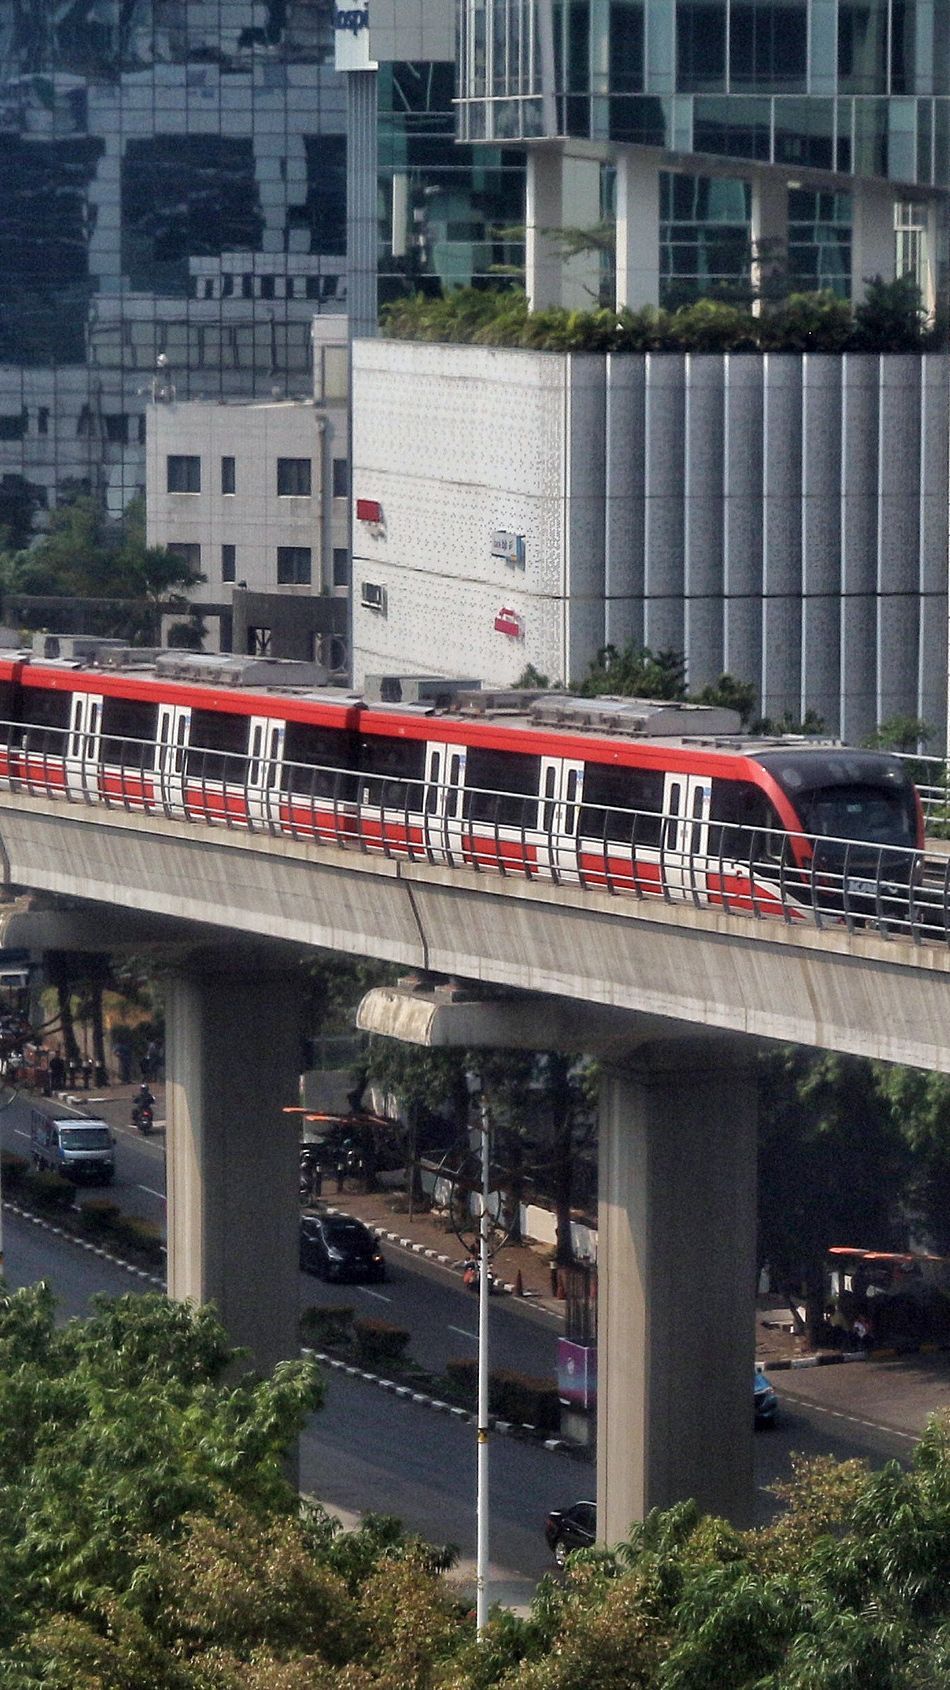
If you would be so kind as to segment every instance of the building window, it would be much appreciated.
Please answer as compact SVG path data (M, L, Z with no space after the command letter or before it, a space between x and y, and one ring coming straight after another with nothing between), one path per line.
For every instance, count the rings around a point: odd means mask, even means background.
M234 495L236 490L235 467L235 456L221 456L221 495Z
M168 455L167 460L167 492L172 493L197 493L201 491L201 462L199 456L183 455Z
M37 427L38 434L45 435L48 433L50 412L48 407L44 406L40 406L38 410Z
M279 585L302 584L309 584L311 580L312 555L309 547L283 546L277 548L277 581Z
M349 552L347 548L334 548L332 556L333 586L337 588L347 588L350 583L350 567Z
M129 440L128 423L128 416L124 413L105 414L105 436L108 443L127 445Z
M275 279L273 275L263 275L260 280L260 297L263 299L273 299L275 296Z
M234 582L236 577L236 546L232 544L221 544L221 574L222 582Z
M201 547L199 543L189 542L172 542L167 543L167 551L181 559L190 571L196 574L200 573L201 565Z
M270 655L271 647L271 628L249 626L247 630L247 651L248 655L263 657Z
M349 467L347 458L334 458L332 464L332 497L337 498L343 498L348 496L349 488Z
M277 457L277 496L309 496L311 492L311 460L307 458Z

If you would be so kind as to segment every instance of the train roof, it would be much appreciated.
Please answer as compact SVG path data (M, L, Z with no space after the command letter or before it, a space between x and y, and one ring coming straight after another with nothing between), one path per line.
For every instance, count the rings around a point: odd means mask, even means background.
M45 672L100 671L114 682L124 676L138 683L167 683L208 688L220 709L228 692L240 691L312 705L359 711L368 727L373 719L382 732L419 731L427 719L527 732L566 733L622 744L658 744L759 760L779 778L797 772L790 784L806 787L827 783L829 766L839 764L843 743L829 736L793 734L767 736L744 733L738 712L716 705L621 696L584 697L570 692L531 688L492 688L470 680L428 676L369 677L362 692L330 684L321 664L234 654L138 647L93 636L37 634L32 649L3 653L2 661ZM898 760L885 753L854 750L850 778L870 778L885 765L900 771Z

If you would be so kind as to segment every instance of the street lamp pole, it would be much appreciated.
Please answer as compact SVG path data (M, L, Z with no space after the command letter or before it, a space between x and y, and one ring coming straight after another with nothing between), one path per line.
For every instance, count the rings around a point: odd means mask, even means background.
M479 1308L478 1335L476 1554L476 1627L479 1634L485 1629L488 1617L489 1519L489 1262L489 1226L490 1128L488 1107L481 1101L481 1202L479 1222Z

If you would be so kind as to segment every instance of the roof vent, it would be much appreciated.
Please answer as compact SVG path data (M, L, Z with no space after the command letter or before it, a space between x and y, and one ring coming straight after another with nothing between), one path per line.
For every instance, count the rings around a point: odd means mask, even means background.
M95 663L104 650L126 647L127 642L120 639L107 639L93 635L77 634L58 634L47 632L34 632L32 642L32 655L34 660Z
M531 705L530 713L532 720L540 725L560 726L626 736L683 738L699 735L714 737L741 733L741 718L737 712L721 707L681 702L606 696L587 699L568 695L539 694Z
M182 649L161 651L156 657L155 670L160 677L229 688L248 687L270 689L304 688L311 689L326 686L328 678L328 672L322 665L310 662L212 653L199 653Z
M428 703L439 709L447 710L453 707L460 692L470 692L481 687L478 680L416 675L366 675L363 695L368 703L409 704Z

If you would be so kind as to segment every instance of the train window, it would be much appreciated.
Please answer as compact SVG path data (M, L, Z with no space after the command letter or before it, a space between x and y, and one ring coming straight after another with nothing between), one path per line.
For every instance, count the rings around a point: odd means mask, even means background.
M14 719L14 689L11 682L3 681L0 685L0 724L5 724Z
M467 754L465 775L466 785L464 812L467 819L518 828L533 824L533 808L538 796L541 757L471 746Z
M784 831L776 811L764 792L751 782L743 780L730 781L718 779L713 780L711 815L713 822L723 824L710 830L710 849L712 853L741 860L766 856L781 856Z
M190 739L186 759L186 771L188 775L199 780L225 781L235 784L243 783L245 772L244 759L247 749L248 722L246 717L223 712L192 709Z
M676 847L680 818L682 809L683 785L681 781L672 781L669 786L667 803L668 807L668 812L665 824L665 843L667 850Z
M296 791L311 796L342 799L355 797L352 782L343 780L340 771L352 770L356 760L357 742L351 732L313 724L290 721L286 723L282 784L284 791Z
M398 739L380 735L370 735L360 740L359 761L359 777L360 803L392 809L421 809L420 798L425 766L425 742L421 740Z
M440 796L439 785L442 768L442 755L441 751L433 750L430 756L430 760L425 805L426 814L433 815L438 812Z
M635 839L637 844L655 847L660 844L660 815L663 797L663 773L657 770L617 766L606 766L588 762L585 770L580 825L581 837L628 843Z
M48 691L34 687L24 687L23 715L29 748L38 754L63 755L65 751L65 731L69 723L72 694L65 691Z
M107 695L103 698L102 715L103 761L111 763L128 764L141 768L146 757L151 761L151 748L156 738L157 706L152 703Z

